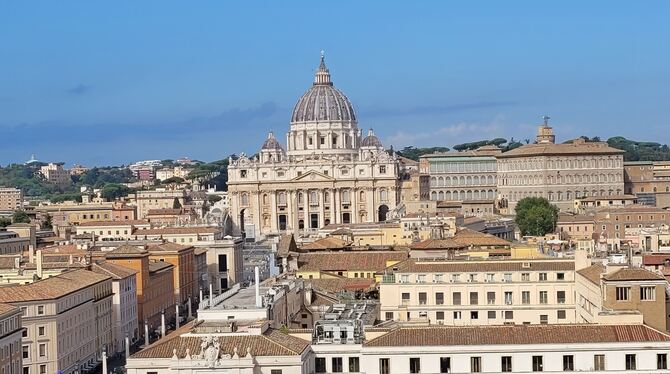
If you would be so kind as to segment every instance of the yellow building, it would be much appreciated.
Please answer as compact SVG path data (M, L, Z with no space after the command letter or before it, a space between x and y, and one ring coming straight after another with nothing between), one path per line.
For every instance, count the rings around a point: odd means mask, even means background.
M344 277L347 278L375 278L379 280L382 272L389 267L408 258L408 254L403 251L348 251L346 252L328 252L306 253L300 254L298 258L298 269L296 273L297 278L314 279L320 279Z

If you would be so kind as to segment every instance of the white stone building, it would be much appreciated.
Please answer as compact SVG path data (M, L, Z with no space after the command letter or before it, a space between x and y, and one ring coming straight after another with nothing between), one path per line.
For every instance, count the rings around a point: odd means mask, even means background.
M277 234L284 232L302 232L316 230L330 223L355 223L384 221L399 201L399 162L397 156L388 153L371 129L365 137L359 128L355 112L348 98L332 84L330 75L322 56L321 63L317 70L313 86L299 99L293 111L289 131L286 135L286 151L271 132L262 146L258 157L250 158L243 154L238 159L230 161L228 183L233 229L236 234L244 232L249 237Z

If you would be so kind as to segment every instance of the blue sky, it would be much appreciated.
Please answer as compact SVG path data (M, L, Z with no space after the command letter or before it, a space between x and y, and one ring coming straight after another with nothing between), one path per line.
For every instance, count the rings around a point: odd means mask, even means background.
M218 1L181 2L163 1L82 2L20 1L0 3L0 164L25 161L34 152L40 160L97 165L126 163L141 159L162 159L186 156L207 161L221 159L232 153L255 153L270 129L284 138L293 104L311 84L322 48L336 86L348 95L357 110L361 129L373 127L385 145L450 146L457 143L495 137L532 138L541 115L548 114L560 141L582 135L607 137L621 135L641 140L669 142L670 56L670 1L436 1L432 2L294 1L290 2Z

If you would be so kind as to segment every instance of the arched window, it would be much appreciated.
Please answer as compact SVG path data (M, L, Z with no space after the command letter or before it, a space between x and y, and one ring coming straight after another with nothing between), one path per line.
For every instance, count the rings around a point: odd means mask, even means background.
M269 202L268 194L263 194L263 199L262 197L263 204L268 204Z
M431 194L431 200L437 200L437 193L434 191L432 191Z
M385 189L381 189L380 192L380 200L383 201L387 201L388 197L387 196L387 190Z
M442 191L441 190L438 194L438 200L444 200L444 192Z
M243 193L241 196L241 205L244 206L248 206L249 202L248 195L247 193Z
M303 194L301 191L299 194L298 192L298 203L301 204L302 204L304 199Z
M317 191L310 191L310 204L318 204L318 195Z
M280 192L278 195L279 204L285 205L286 203L286 193L284 192Z
M444 186L444 179L443 177L439 177L438 180L438 186Z
M330 195L329 192L325 191L324 194L324 202L325 200L326 204L328 204L330 199Z
M436 187L437 185L437 178L435 177L431 177L430 182L430 186L432 187Z
M359 196L359 201L361 202L365 202L366 200L365 191L360 191Z
M344 190L342 193L342 202L347 204L350 203L350 194L348 190Z

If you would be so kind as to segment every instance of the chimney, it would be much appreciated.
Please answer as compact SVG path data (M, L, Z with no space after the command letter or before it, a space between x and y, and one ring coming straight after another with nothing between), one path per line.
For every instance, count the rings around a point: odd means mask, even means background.
M42 250L37 250L36 267L37 265L37 276L41 279L42 279L43 273L42 262L43 264Z
M256 307L262 307L262 300L260 294L260 290L259 283L260 281L259 268L257 265L254 269L255 279L255 287L256 303Z

